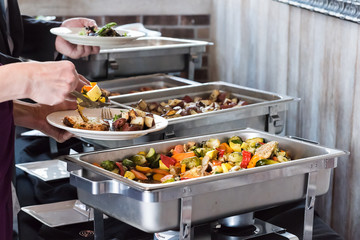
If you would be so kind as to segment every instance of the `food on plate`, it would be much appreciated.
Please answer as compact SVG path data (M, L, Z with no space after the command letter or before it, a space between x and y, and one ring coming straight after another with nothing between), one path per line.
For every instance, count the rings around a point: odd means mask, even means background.
M101 116L97 117L88 117L83 114L83 116L64 116L63 122L66 126L79 129L99 131L109 131L111 128L115 131L132 131L145 130L155 126L155 120L153 115L136 109L129 110L121 110L121 114L111 114L114 116L110 122L103 120Z
M166 102L152 102L148 103L142 99L136 104L131 106L143 111L149 112L163 117L169 119L188 115L192 115L202 113L214 111L247 105L248 103L236 97L232 97L230 93L217 90L213 90L211 94L207 98L195 97L193 98L187 95L180 99L171 99Z
M125 33L120 35L117 31L112 28L118 24L114 22L112 22L105 25L105 26L99 29L94 26L86 27L85 27L84 31L82 31L78 34L83 35L92 36L109 37L125 37L128 35Z
M97 166L121 175L126 178L145 183L167 183L216 174L231 172L290 161L291 159L289 155L286 151L280 149L277 141L272 141L266 142L264 138L257 137L245 140L238 136L234 136L224 141L213 138L207 140L200 143L190 142L186 144L173 146L168 152L162 153L158 153L154 148L150 148L147 152L143 151L116 161L108 160L98 163L93 164ZM108 164L112 166L109 170Z
M87 121L84 121L82 117L80 116L65 116L63 120L63 123L67 126L72 128L88 130L99 131L108 131L109 129L109 124L101 119L100 118L88 117L87 116Z

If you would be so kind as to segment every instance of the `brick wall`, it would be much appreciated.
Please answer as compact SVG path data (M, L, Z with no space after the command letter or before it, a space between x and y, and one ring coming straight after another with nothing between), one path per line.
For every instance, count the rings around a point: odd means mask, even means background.
M134 23L142 23L147 29L160 31L164 37L168 37L190 39L210 41L210 15L135 15L133 16L85 16L96 20L99 26L103 25L109 22L115 22L119 25ZM209 53L209 49L207 49L206 53L203 54L202 61L202 67L195 70L195 80L201 82L207 82L209 79L208 63ZM62 21L71 17L69 16L65 17L57 17L57 20ZM187 76L187 73L181 73L181 76Z

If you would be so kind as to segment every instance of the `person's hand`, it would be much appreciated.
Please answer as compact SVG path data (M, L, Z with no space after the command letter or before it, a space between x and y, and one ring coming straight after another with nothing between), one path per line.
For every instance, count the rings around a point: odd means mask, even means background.
M74 136L69 132L55 127L51 125L47 122L46 118L50 113L65 110L69 110L76 109L76 102L64 101L60 104L55 105L51 106L40 104L33 104L27 103L20 101L14 101L14 117L16 125L38 130L60 142L63 142Z
M77 73L74 64L69 61L58 61L56 62L38 62L18 63L23 65L22 67L18 67L18 73L27 79L27 93L25 96L41 104L53 105L61 103L66 99L75 101L77 99L68 93L76 89L80 89L84 85L88 85L88 81L82 76ZM19 73L20 70L24 73Z
M56 50L60 53L69 57L73 59L76 59L90 55L99 53L100 49L98 46L90 46L76 45L69 42L59 36L57 36L55 43ZM91 19L85 18L73 18L65 20L62 24L61 27L89 27L93 26L97 27L97 25L95 21Z

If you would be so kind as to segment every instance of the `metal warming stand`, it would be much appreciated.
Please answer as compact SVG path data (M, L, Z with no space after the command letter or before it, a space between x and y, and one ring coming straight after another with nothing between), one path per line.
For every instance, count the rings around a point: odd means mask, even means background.
M305 142L249 129L239 131L168 141L154 144L107 150L92 153L67 156L66 159L71 162L67 165L70 172L70 183L78 188L79 199L87 205L94 208L94 218L95 240L104 240L103 212L120 220L127 219L127 223L148 232L166 231L179 225L179 239L184 240L194 239L194 225L203 222L208 218L211 220L222 219L220 223L231 225L232 219L239 220L246 218L252 221L252 211L258 210L274 205L305 198L306 203L305 208L303 239L308 240L312 238L315 196L326 193L329 186L331 170L337 166L337 158L348 153L315 145ZM283 147L290 150L295 156L296 160L283 164L279 164L248 170L200 178L193 181L182 181L169 187L165 184L153 187L152 184L142 184L116 176L116 175L91 165L90 162L114 158L119 155L126 156L131 152L135 152L151 147L158 149L165 149L171 146L188 141L201 141L211 136L217 138L227 137L233 134L243 136L258 136L277 141ZM171 218L162 223L161 216L165 210L169 211L168 204L175 204L180 200L179 216L179 223ZM298 239L297 237L274 225L268 225L262 234L272 233L287 239ZM242 201L245 205L225 204L229 201L234 204L240 195L245 198L261 200L250 205L246 205L249 201ZM131 213L125 213L119 209L109 208L110 203L129 209ZM262 221L255 219L255 225L262 226ZM218 205L211 205L207 199L212 199ZM259 188L258 184L263 187L261 191L254 190ZM252 237L256 237L262 233L256 232ZM149 213L138 212L146 209ZM175 206L171 205L171 209L179 209ZM144 222L145 215L141 215L145 213L148 219ZM248 191L250 186L254 193ZM219 198L218 194L227 197ZM282 189L277 189L280 183ZM217 210L216 206L223 206ZM246 237L242 239L251 239L251 237ZM156 219L160 223L154 223ZM238 215L229 218L232 215ZM137 218L133 218L134 214Z

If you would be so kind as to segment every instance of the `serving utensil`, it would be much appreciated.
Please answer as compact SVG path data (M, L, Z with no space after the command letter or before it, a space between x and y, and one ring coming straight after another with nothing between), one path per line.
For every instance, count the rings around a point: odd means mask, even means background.
M108 102L102 103L104 102L96 102L92 101L79 92L75 90L70 93L77 98L78 102L79 105L83 107L90 108L99 108L109 106L112 104Z

